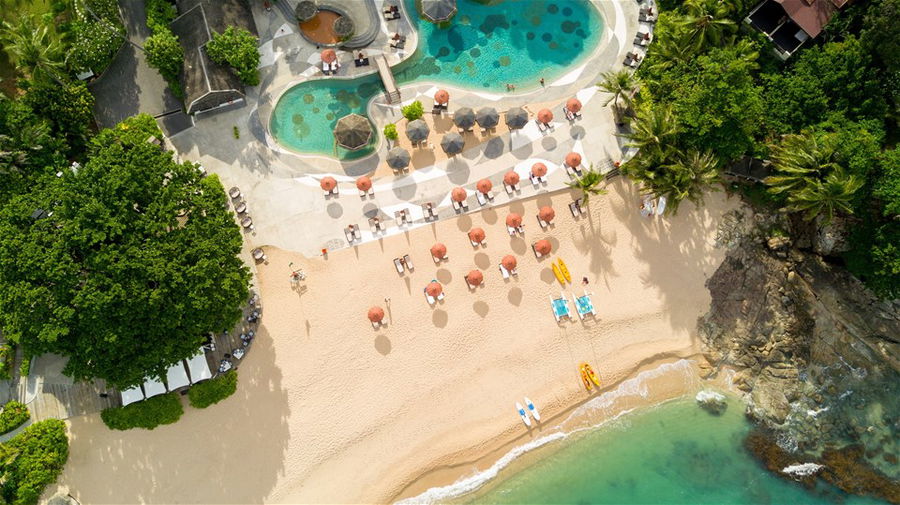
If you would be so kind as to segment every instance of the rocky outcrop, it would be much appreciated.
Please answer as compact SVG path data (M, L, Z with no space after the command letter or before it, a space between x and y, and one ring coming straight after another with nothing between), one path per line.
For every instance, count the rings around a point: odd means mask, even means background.
M900 467L893 456L900 453L900 318L900 303L879 301L860 282L842 268L826 262L819 255L796 249L798 242L812 249L839 250L841 242L816 233L799 237L791 232L791 224L759 218L729 252L723 264L707 282L712 298L710 312L699 321L699 329L709 361L714 369L726 366L737 370L732 379L734 386L747 394L748 414L772 432L779 447L792 459L826 465L819 475L849 491L859 492L844 486L853 480L848 465L836 470L835 462L848 460L834 456L854 449L853 475L866 475L875 483L879 474L889 483L900 483ZM878 495L893 500L899 495L886 492Z

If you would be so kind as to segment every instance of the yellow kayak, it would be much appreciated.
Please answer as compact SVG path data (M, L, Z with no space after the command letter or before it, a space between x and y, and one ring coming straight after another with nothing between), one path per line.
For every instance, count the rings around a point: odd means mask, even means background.
M561 271L557 265L556 263L552 263L552 270L556 278L560 283L560 284L565 285L565 279Z
M592 368L589 364L586 363L582 365L582 370L588 375L590 379L596 386L600 387L600 382L598 378Z
M566 281L571 282L571 276L569 271L566 265L562 259L563 258L558 258L558 261L559 269L561 272Z
M586 364L582 363L580 367L580 371L582 380L585 388L588 392L592 391L593 387L592 383L586 370L585 371Z

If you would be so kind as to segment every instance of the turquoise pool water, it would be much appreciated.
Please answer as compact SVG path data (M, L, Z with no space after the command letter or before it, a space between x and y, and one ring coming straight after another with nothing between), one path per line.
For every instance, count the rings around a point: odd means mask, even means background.
M398 86L424 80L461 87L506 93L506 84L514 84L519 90L538 87L541 76L548 82L562 75L597 46L603 29L601 16L586 0L458 0L458 13L445 28L417 18L412 20L420 38L416 54L394 69ZM278 102L270 120L270 130L280 144L295 151L324 154L346 159L368 154L373 147L351 153L335 147L332 132L337 119L349 113L365 114L365 106L374 95L384 92L379 78L376 74L356 79L319 79L302 83L288 90ZM414 0L404 0L407 13L417 13Z
M724 415L714 416L700 409L691 398L628 414L608 425L558 443L563 445L539 449L530 457L536 461L523 468L508 467L488 488L457 500L461 503L482 504L722 504L825 504L868 505L882 502L846 495L832 488L811 491L768 473L742 448L742 440L750 427L743 415L743 406L733 400Z

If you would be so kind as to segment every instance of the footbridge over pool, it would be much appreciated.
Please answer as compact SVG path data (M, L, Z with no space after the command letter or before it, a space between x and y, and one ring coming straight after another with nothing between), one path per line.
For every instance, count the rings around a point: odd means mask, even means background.
M393 75L391 70L384 55L378 55L375 59L379 74L384 85L386 98L389 103L399 103L401 100L401 96Z

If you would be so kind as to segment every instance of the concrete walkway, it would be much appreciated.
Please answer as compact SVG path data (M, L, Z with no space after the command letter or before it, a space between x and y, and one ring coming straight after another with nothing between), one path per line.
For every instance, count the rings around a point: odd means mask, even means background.
M513 168L522 175L521 192L511 199L561 189L570 180L560 165L566 153L573 150L582 154L585 166L592 163L601 170L624 157L610 109L603 106L607 97L598 92L595 83L603 71L620 68L626 52L633 50L632 42L638 27L638 5L632 1L594 1L607 25L599 48L584 64L540 89L520 94L489 94L450 88L454 107L491 105L501 111L516 106L550 102L557 117L554 132L541 136L533 122L520 132L509 132L502 124L494 137L448 161L416 166L412 174L375 179L375 197L361 200L353 182L356 177L373 172L382 162L388 146L382 144L372 156L345 164L333 158L301 155L283 150L267 135L268 114L282 92L299 80L313 76L319 59L313 46L287 50L300 36L281 28L260 26L260 33L270 33L271 61L263 61L263 83L250 91L244 108L199 118L195 127L170 139L184 159L201 162L208 171L219 174L226 188L238 185L245 197L256 228L245 236L247 248L269 245L313 255L349 246L342 231L349 224L359 224L365 240L377 240L383 236L370 233L368 217L379 216L390 234L406 232L393 224L394 211L407 207L415 219L412 227L424 226L420 205L428 201L437 205L440 218L455 215L448 196L454 186L464 186L470 193L469 212L480 211L474 196L474 183L481 178L490 178L494 184L497 204L509 201L500 180L505 172ZM368 112L376 127L399 118L399 105L387 105L381 97L369 104ZM584 104L583 119L570 124L561 119L561 103L570 96L578 96ZM437 83L423 83L401 88L405 104L419 97L429 105ZM543 161L550 169L546 184L533 189L526 176L535 161ZM340 197L325 200L318 181L327 173L338 178ZM236 125L242 132L241 138L235 141L230 130ZM406 50L414 52L415 38L412 34ZM267 19L267 14L256 4L253 8L262 11L256 21ZM409 55L390 53L396 62ZM441 140L432 134L431 149Z

